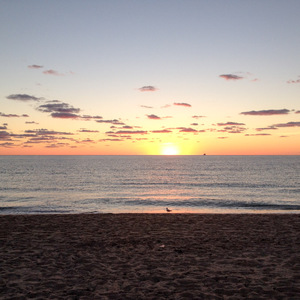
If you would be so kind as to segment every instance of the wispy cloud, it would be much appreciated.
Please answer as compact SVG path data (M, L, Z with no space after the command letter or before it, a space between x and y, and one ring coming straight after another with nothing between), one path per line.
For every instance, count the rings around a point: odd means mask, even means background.
M172 103L176 106L182 106L186 107L190 107L193 105L186 103Z
M278 110L272 109L270 110L266 110L254 111L242 112L239 114L246 115L257 115L262 116L279 115L284 115L289 113L291 111L287 109L280 109Z
M286 123L282 123L273 125L275 127L300 127L300 122L290 122Z
M150 131L153 133L170 133L173 131L166 129L162 129L164 130L156 130Z
M101 139L98 141L103 142L109 141L112 142L121 142L125 140L118 138L108 138L106 139Z
M232 80L234 81L239 80L244 78L244 77L232 74L221 74L223 75L219 75L219 77L224 79L227 80Z
M145 115L149 118L148 119L156 120L160 120L162 118L157 116L157 115L152 114L150 115Z
M37 129L35 130L26 130L25 133L33 133L37 135L73 135L73 133L67 132L62 132L56 131L45 129Z
M32 64L34 65L29 65L28 68L33 69L39 69L44 67L40 65Z
M287 83L290 84L300 83L300 79L295 79L297 80L288 80ZM300 77L299 75L298 77Z
M26 121L25 124L38 124L36 125L40 124L34 121Z
M153 92L158 90L156 87L152 86L144 86L138 89L142 92Z
M139 107L150 109L154 108L153 107L144 105L142 105Z
M148 134L148 131L131 131L121 130L114 133L117 134L130 134L128 135L135 134Z
M256 131L260 131L271 130L275 130L279 129L274 126L268 126L270 127L260 128L256 128Z
M244 123L232 122L227 122L225 123L217 123L218 126L241 126L246 125Z
M25 114L20 115L14 114L7 114L0 112L0 117L6 117L11 118L18 117L16 118L23 117L29 117L29 115Z
M124 123L116 119L112 119L114 120L96 120L97 123L106 123L116 125L125 125Z
M70 113L59 112L57 113L51 113L51 115L53 118L68 119L76 119L80 118L80 116L76 114Z
M203 118L207 117L205 116L195 115L191 117L197 119Z
M13 100L26 101L24 102L29 101L36 101L43 100L43 98L38 98L34 96L26 94L12 94L6 97L6 98L10 100Z
M244 123L234 122L227 122L225 123L217 123L217 125L223 127L223 129L222 130L218 130L218 132L236 133L241 133L245 131L246 129L245 127L241 127L245 125Z
M85 133L97 133L100 131L96 130L90 130L82 128L83 129L78 130L78 132Z
M190 133L194 133L198 132L198 131L192 128L180 127L176 128L179 129L179 132Z
M256 134L245 134L245 136L271 136L271 134L267 133L260 133Z
M64 74L58 72L58 71L51 69L43 71L43 74L49 75L60 76L64 76Z

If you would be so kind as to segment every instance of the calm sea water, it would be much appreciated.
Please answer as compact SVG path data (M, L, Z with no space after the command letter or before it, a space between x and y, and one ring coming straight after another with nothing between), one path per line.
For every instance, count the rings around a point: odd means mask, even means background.
M0 156L0 214L61 213L76 213L99 212L107 213L132 212L164 212L167 206L175 212L237 212L277 212L300 213L300 156Z

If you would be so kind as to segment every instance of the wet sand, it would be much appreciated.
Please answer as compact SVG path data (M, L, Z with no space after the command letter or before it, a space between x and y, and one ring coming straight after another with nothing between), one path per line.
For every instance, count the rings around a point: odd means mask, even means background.
M294 214L273 215L261 214L240 215L190 214L169 214L104 214L0 216L0 299L185 299L300 299L300 215Z

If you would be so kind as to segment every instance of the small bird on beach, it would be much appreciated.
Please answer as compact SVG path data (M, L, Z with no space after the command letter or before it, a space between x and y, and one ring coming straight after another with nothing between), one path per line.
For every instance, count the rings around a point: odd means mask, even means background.
M173 211L167 208L166 209L167 212L170 212Z

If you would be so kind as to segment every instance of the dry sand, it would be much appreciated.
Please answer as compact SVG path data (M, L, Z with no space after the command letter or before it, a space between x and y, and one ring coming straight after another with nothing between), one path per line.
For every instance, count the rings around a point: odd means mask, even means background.
M300 215L273 215L153 214L83 214L79 215L36 215L0 216L0 299L194 299L300 299Z

